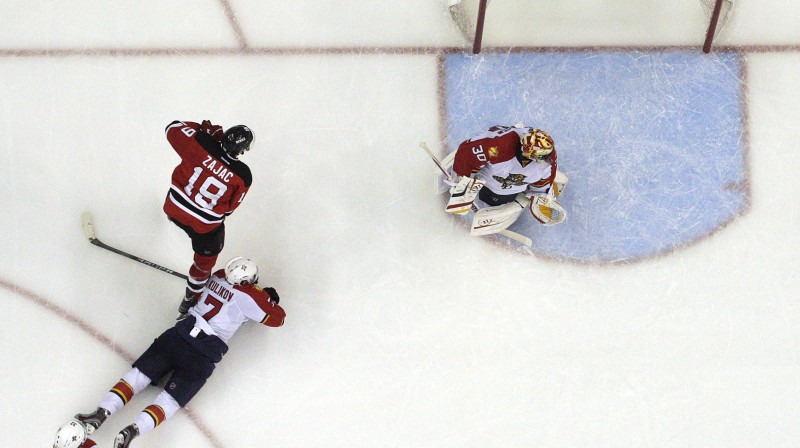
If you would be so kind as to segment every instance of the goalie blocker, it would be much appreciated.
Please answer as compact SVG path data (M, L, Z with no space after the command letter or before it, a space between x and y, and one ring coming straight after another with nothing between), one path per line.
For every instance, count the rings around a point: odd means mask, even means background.
M474 201L481 189L485 185L485 181L480 180L465 176L460 179L458 183L450 188L450 192L451 196L445 210L450 213L454 213L459 214L468 212L471 208Z

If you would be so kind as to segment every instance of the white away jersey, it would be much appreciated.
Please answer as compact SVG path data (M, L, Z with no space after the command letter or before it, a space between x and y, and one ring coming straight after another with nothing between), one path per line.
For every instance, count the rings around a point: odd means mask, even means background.
M546 181L553 176L553 165L545 161L534 160L523 167L515 156L514 158L498 163L487 163L475 177L482 180L486 181L486 187L495 193L505 195L523 192L530 188L530 192L547 192L549 185Z
M209 335L217 335L225 344L232 337L242 324L249 320L253 320L272 327L278 327L282 325L285 317L285 311L278 305L272 302L268 293L256 285L240 286L235 286L228 283L224 276L224 270L220 269L211 276L200 297L197 304L189 310L190 314L196 317L195 325Z

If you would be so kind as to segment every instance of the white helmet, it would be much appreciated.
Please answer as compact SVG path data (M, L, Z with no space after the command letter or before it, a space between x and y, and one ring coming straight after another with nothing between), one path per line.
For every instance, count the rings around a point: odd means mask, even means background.
M252 284L256 284L258 281L258 267L251 259L244 257L236 257L227 262L225 269L225 275L226 279L230 284L235 285L246 286Z
M80 448L84 443L87 436L85 428L81 423L76 420L72 420L59 428L57 432L55 441L52 448Z

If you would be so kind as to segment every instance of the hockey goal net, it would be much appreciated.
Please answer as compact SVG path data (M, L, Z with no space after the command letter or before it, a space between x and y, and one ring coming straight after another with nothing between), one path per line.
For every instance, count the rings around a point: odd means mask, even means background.
M450 15L466 41L472 45L473 53L477 55L481 50L485 16L490 0L444 0ZM714 38L722 32L729 19L734 6L734 0L698 0L702 6L708 19L708 26L703 47L703 52L710 52Z

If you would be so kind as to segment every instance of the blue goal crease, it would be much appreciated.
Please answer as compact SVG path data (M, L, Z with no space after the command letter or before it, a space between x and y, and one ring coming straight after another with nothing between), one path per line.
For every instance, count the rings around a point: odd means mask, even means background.
M497 124L510 125L521 123L546 130L555 140L560 170L571 179L560 200L569 215L565 223L544 228L525 213L510 229L531 237L535 253L570 260L609 262L653 256L698 240L741 214L748 204L747 192L730 186L747 184L744 141L741 61L739 53L717 53L713 56L683 51L619 52L525 53L476 55L448 54L444 62L447 143L449 152L457 148L458 143Z

